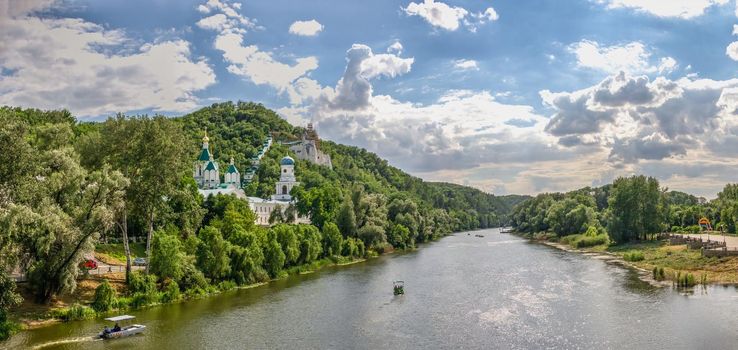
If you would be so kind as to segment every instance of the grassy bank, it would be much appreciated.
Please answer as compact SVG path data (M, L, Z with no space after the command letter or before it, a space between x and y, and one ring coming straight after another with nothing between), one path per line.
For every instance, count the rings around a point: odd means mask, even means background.
M663 277L658 275L658 279L671 280L689 273L696 277L698 282L717 284L738 284L738 257L704 257L699 250L689 250L686 245L678 245L670 246L665 240L635 242L631 243L612 245L607 242L603 242L589 246L580 244L583 239L582 235L572 235L559 238L552 234L539 233L532 235L521 235L526 238L563 244L573 249L584 252L593 252L610 254L619 258L631 265L651 272L655 268L659 271L663 270Z

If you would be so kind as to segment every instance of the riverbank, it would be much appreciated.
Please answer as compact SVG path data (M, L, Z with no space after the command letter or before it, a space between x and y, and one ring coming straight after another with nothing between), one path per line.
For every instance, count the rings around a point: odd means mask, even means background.
M95 312L90 306L93 301L96 288L104 281L108 281L114 288L118 300L131 299L125 284L125 273L114 273L96 276L91 276L79 281L75 292L58 299L53 300L50 304L46 305L33 302L33 296L27 287L20 285L19 291L23 297L24 301L21 305L11 310L9 314L11 320L19 324L21 331L41 328L65 322L107 317L115 313L121 313L131 310L139 310L162 305L186 302L211 297L235 289L249 289L265 285L272 282L281 280L293 275L309 274L330 267L342 267L357 264L379 256L371 253L367 258L350 258L342 257L326 258L304 265L295 266L287 269L278 277L268 281L239 286L232 283L223 283L212 285L203 293L189 293L189 291L183 291L178 298L166 301L163 300L163 293L159 293L156 301L137 307L125 304L108 312Z
M665 240L645 241L617 245L601 244L589 247L582 247L578 248L562 242L573 242L574 240L542 234L532 235L513 233L518 236L545 244L563 250L592 255L599 258L638 270L642 280L655 285L671 285L674 278L679 275L690 274L696 277L698 281L703 278L706 284L729 285L738 284L738 257L704 257L699 250L689 250L686 245L676 245L670 246ZM658 279L654 278L654 268L663 270L663 274Z

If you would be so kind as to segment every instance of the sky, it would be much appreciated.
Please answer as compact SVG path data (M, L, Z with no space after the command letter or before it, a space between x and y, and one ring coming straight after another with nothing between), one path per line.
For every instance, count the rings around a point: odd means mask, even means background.
M735 0L423 0L401 1L317 0L313 1L259 0L0 0L0 105L69 110L81 120L102 120L116 113L178 116L219 101L258 101L299 127L312 121L324 139L369 149L398 167L424 179L470 185L495 194L531 194L605 185L619 176L642 174L656 177L666 187L713 199L726 183L738 181L738 7Z

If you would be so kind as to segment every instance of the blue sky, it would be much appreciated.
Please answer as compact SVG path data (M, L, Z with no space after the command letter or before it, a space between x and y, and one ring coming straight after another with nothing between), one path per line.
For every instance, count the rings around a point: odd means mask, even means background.
M666 186L713 198L725 182L735 181L738 92L738 45L733 26L738 23L734 0L660 0L402 1L258 1L30 0L26 1L0 0L0 41L8 45L0 49L0 104L44 108L67 108L80 118L100 120L116 112L179 115L220 100L250 100L264 103L298 126L313 120L323 138L367 148L401 168L426 179L467 184L498 194L570 190L581 186L605 184L618 176L641 173L658 177Z

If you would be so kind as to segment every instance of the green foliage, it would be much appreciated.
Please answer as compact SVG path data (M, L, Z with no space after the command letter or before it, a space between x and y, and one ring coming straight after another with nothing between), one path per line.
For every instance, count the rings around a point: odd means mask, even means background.
M640 251L630 251L632 252L627 252L623 254L623 258L625 261L634 262L642 261L645 259L644 254Z
M169 280L165 285L163 289L161 297L161 301L165 303L175 302L181 299L181 295L180 291L179 286L176 281Z
M590 236L586 234L572 243L575 248L580 248L591 247L601 245L605 245L609 244L609 238L607 234L599 234L594 236Z
M662 267L654 267L652 271L653 278L658 281L661 281L665 279L666 278L664 268Z
M17 323L7 319L7 312L4 310L0 310L0 341L6 340L21 329L20 325Z
M281 244L276 240L276 235L270 232L269 237L265 245L264 254L264 267L271 277L274 278L278 277L284 266L286 261L286 256L282 249Z
M345 198L342 202L337 215L336 221L338 228L344 237L357 237L356 216L354 210L353 201L349 198Z
M230 260L229 255L230 246L228 241L224 240L219 229L211 226L207 226L198 232L201 242L197 250L197 267L204 273L206 277L216 280L226 277L230 272Z
M94 310L98 312L106 312L111 310L115 306L116 302L116 292L114 288L110 285L106 278L96 289L93 301L91 305Z
M615 180L608 202L608 232L613 241L621 243L636 239L646 239L647 235L660 232L664 227L665 213L669 210L665 207L664 196L656 179L643 176L635 176L627 178L619 178Z
M182 245L178 237L166 233L158 230L154 235L152 253L149 263L150 267L150 272L159 276L162 280L167 279L172 279L177 280L181 279L183 273L182 269L182 265L185 258L185 254L182 250Z
M332 256L341 254L341 248L343 244L343 237L337 225L331 222L324 225L322 233L323 243L323 251L326 256Z
M697 283L695 276L691 273L686 273L682 274L680 270L675 276L675 280L674 281L677 286L681 288L687 288L695 286ZM706 276L703 275L702 280L706 280Z
M94 318L96 315L95 311L90 307L78 304L74 304L67 308L59 309L51 311L51 316L65 321L85 320Z
M131 294L130 306L134 308L139 308L159 301L159 297L156 282L157 278L155 275L140 273L142 272L135 272L130 275L128 288L130 296Z

